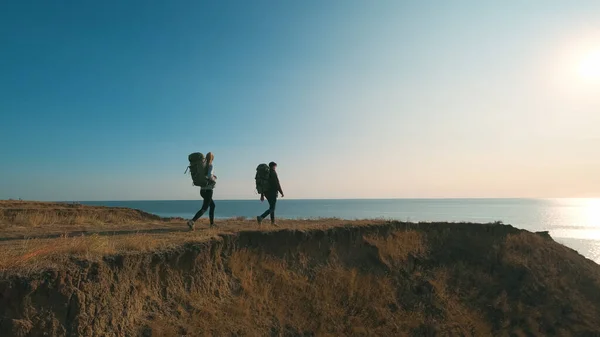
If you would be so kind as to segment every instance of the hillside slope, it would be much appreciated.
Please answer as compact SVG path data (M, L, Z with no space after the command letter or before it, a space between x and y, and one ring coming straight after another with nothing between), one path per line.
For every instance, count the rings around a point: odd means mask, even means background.
M403 335L426 336L451 335L487 336L592 336L600 331L600 266L552 240L546 233L531 233L500 224L410 224L395 222L370 226L351 226L304 230L248 231L220 234L203 242L184 243L175 248L153 252L132 252L95 259L72 258L59 267L27 275L6 272L0 281L0 336L38 336L45 332L57 336L198 336L202 335L271 336L380 336Z

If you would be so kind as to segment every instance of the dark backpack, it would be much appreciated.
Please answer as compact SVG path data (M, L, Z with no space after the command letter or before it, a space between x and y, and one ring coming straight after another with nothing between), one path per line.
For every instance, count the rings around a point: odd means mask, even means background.
M185 173L189 170L191 175L192 181L194 186L205 187L208 185L208 180L206 176L207 174L207 168L205 164L205 158L203 154L198 152L194 152L188 156L189 164L188 168L187 168Z
M269 183L270 171L269 165L262 163L257 166L256 171L255 179L256 187L257 192L260 194L266 193L269 189L270 187Z

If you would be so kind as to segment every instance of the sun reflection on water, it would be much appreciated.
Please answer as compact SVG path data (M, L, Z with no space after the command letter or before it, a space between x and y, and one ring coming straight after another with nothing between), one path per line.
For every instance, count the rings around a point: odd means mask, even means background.
M556 201L554 212L554 221L554 225L549 234L557 241L575 249L587 257L600 264L600 199L568 199L566 200Z
M600 199L587 199L584 207L582 211L582 215L585 222L589 227L594 227L598 228L600 224Z

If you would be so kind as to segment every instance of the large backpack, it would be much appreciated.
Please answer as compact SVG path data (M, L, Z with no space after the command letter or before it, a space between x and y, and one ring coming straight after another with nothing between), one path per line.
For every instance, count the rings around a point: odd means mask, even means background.
M269 189L269 183L270 169L268 165L263 163L257 166L256 171L255 179L256 187L257 192L261 194L266 193Z
M194 152L188 156L189 164L187 171L189 169L191 175L192 181L194 186L205 187L208 185L207 172L207 168L205 162L205 158L203 154L198 152Z

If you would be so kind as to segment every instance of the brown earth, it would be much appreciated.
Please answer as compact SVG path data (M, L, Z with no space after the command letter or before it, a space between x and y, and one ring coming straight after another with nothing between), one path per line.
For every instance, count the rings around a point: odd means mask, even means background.
M84 237L78 226L75 237L66 233L57 238L16 239L35 233L54 233L52 226L40 221L34 225L3 223L2 236L12 238L2 243L3 253L0 269L0 336L13 336L243 336L598 336L600 330L600 266L556 242L546 233L532 233L502 224L423 223L419 224L379 221L347 221L336 219L305 221L283 220L280 228L258 228L254 222L240 219L226 221L217 229L200 228L194 232L181 232L183 220L146 218L139 211L91 208L83 212L138 214L138 220L119 220L95 225L113 232L91 233L81 215ZM24 213L4 212L4 219ZM131 228L148 231L132 235ZM44 212L53 207L46 204ZM56 212L63 212L60 204Z
M58 235L68 233L78 232L118 230L159 228L169 223L180 222L184 219L166 219L138 210L125 208L94 206L89 206L73 203L15 201L1 200L0 205L0 239Z

